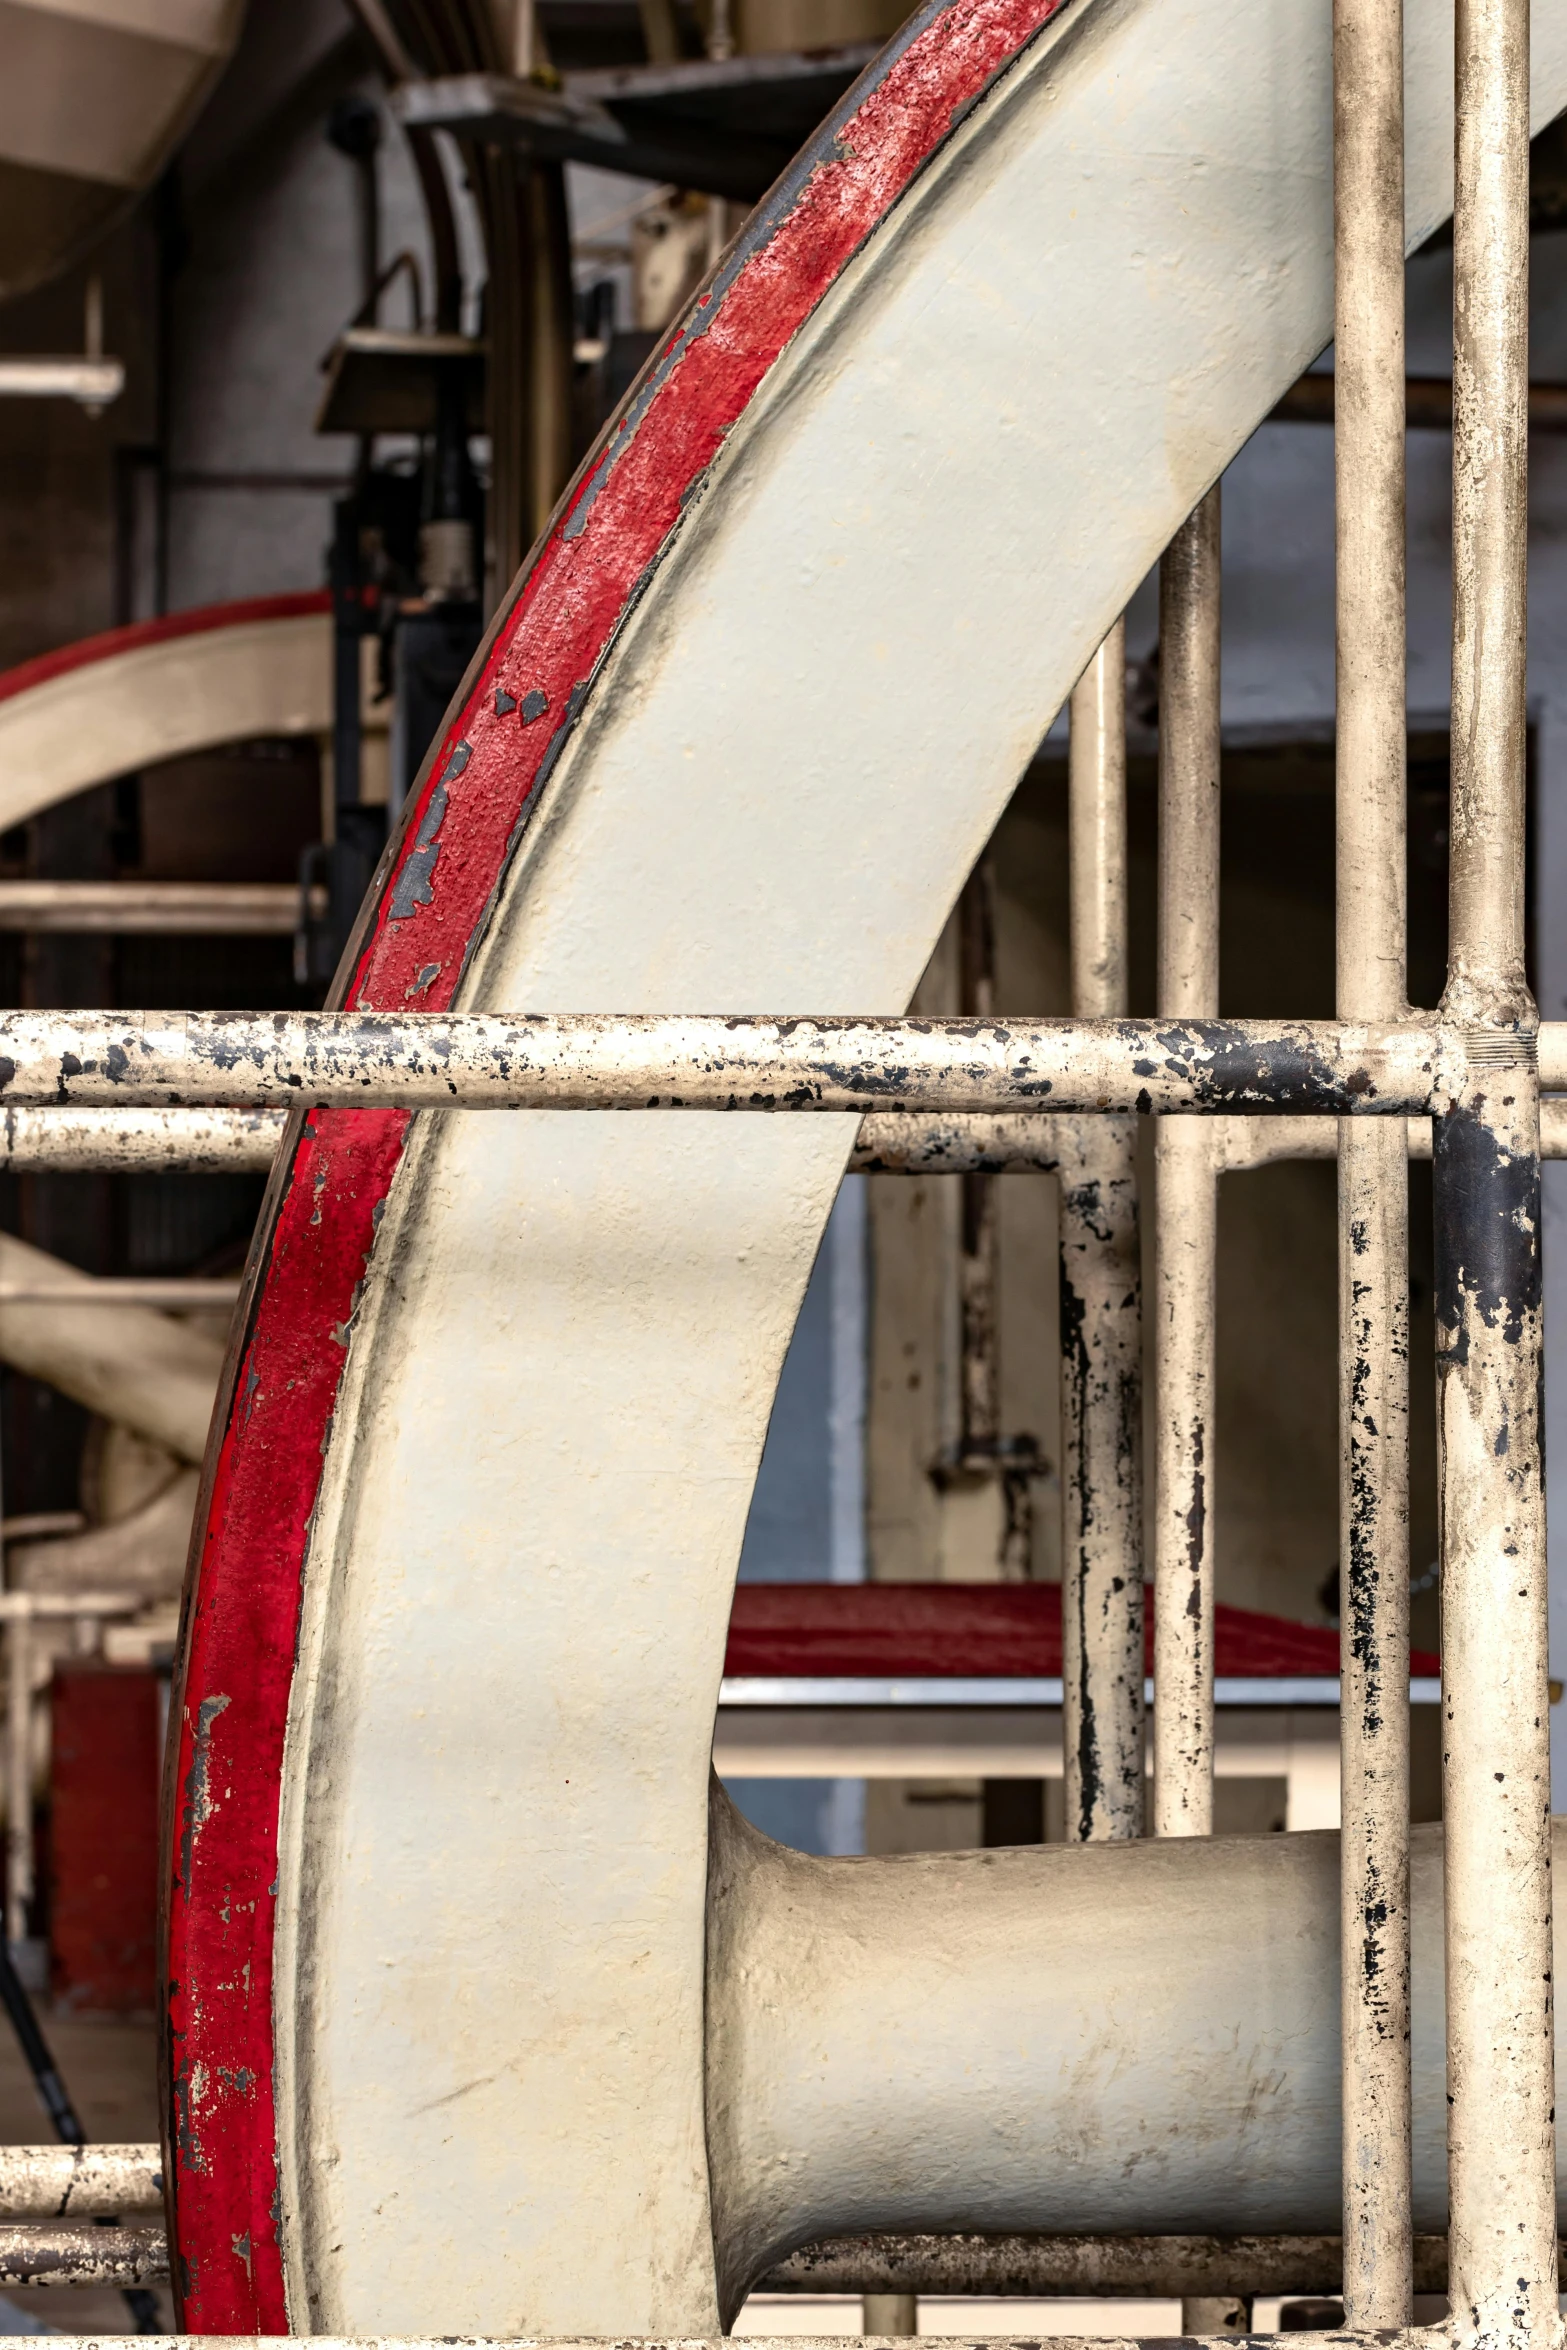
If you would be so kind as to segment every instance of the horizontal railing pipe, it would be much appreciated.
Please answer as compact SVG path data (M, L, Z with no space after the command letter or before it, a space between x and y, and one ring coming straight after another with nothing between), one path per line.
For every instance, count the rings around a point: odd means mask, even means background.
M163 2206L162 2151L156 2143L75 2145L33 2144L0 2146L0 2225L29 2220L116 2217L134 2211L161 2212ZM13 1598L30 1598L28 1594L7 1594Z
M1009 2234L858 2234L821 2238L798 2249L761 2277L754 2290L766 2293L910 2292L915 2294L1049 2298L1099 2294L1159 2297L1337 2295L1342 2289L1342 2238L1337 2235L1044 2235L1021 2231ZM1440 2234L1414 2238L1414 2290L1440 2294L1447 2286L1447 2242Z
M1461 1093L1469 1064L1467 1030L1433 1021L1354 1023L1298 1021L921 1019L721 1015L399 1015L349 1012L253 1014L19 1012L0 1021L0 1111L58 1106L325 1106L868 1112L873 1110L1240 1113L1427 1114Z
M286 1112L273 1109L149 1109L68 1107L11 1111L0 1116L0 1171L29 1170L107 1172L158 1169L197 1172L265 1171L283 1134ZM1055 1118L1038 1112L932 1114L928 1112L876 1111L863 1117L848 1163L852 1172L901 1174L1057 1172L1060 1150ZM1213 1119L1216 1165L1225 1174L1288 1160L1336 1157L1340 1137L1333 1118L1283 1113ZM1545 1097L1541 1115L1542 1157L1567 1158L1567 1098ZM1407 1146L1410 1159L1431 1159L1431 1120L1409 1117Z

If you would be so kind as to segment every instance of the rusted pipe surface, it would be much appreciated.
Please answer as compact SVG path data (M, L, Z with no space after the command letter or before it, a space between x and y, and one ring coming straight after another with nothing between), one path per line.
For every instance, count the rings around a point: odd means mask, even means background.
M1160 1119L1156 1136L1157 1260L1155 1316L1155 1433L1154 1832L1161 1836L1205 1836L1213 1831L1213 1426L1218 1187L1207 1123L1190 1119Z
M1454 242L1453 646L1448 1016L1491 1025L1493 1066L1476 1053L1469 1081L1435 1129L1434 1167L1442 1595L1451 2293L1457 2330L1517 2340L1558 2335L1544 1501L1542 1488L1539 1127L1534 1008L1524 973L1526 535L1529 91L1529 0L1457 0Z
M273 1105L285 1100L352 1106L859 1111L919 1106L936 1111L1048 1108L1060 1112L1194 1110L1417 1114L1456 1092L1467 1061L1467 1031L1420 1021L1350 1025L1314 1021L922 1019L735 1015L402 1015L362 1013L176 1014L15 1013L0 1021L0 1105Z
M55 1170L125 1171L159 1168L189 1172L265 1171L283 1132L284 1111L65 1109L6 1112L0 1119L0 1169L25 1167ZM1056 1121L1050 1113L954 1113L944 1116L896 1111L871 1113L862 1120L849 1162L850 1171L887 1173L1054 1172L1057 1166ZM1338 1122L1310 1115L1259 1115L1209 1120L1219 1173L1237 1172L1286 1160L1337 1156ZM1567 1099L1544 1097L1541 1103L1541 1149L1544 1158L1567 1157ZM1407 1149L1412 1160L1431 1158L1430 1118L1410 1118Z
M1386 2327L1410 2316L1409 1834L1408 1203L1406 1138L1393 1126L1344 1121L1339 1146L1339 1362L1341 1642L1341 1955L1343 2012L1343 2151L1346 2306L1361 2327Z
M282 1132L285 1112L274 1109L55 1109L39 1110L9 1108L0 1115L0 1171L109 1172L166 1168L189 1172L264 1171L270 1164Z
M1154 1826L1156 1835L1207 1835L1213 1820L1213 1427L1217 1182L1212 1138L1193 1121L1162 1119L1156 1139L1154 1542L1155 1629ZM1216 1016L1219 1003L1220 699L1221 625L1220 504L1216 486L1177 533L1160 565L1158 1006L1165 1016Z
M390 2350L603 2350L605 2337L503 2337L452 2334L440 2336L247 2336L261 2350L274 2343L281 2350ZM1053 2336L1036 2334L1021 2338L944 2335L954 2350L1169 2350L1171 2336ZM730 2350L732 2336L615 2336L616 2350ZM1446 2328L1410 2328L1374 2336L1374 2350L1451 2350ZM844 2335L746 2334L751 2350L843 2350ZM1338 2333L1302 2331L1291 2336L1292 2350L1343 2350L1357 2338ZM183 2334L165 2337L173 2350L231 2350L233 2336ZM124 2336L77 2336L78 2350L124 2350ZM1231 2336L1249 2350L1278 2350L1276 2335ZM878 2350L907 2350L905 2336L864 2336Z
M959 1458L965 1462L994 1458L1000 1434L999 1350L999 1242L997 1203L989 1174L971 1169L963 1177L959 1242L958 1295L960 1326ZM989 1020L994 1010L995 878L989 854L981 858L964 886L959 905L960 1010L965 1018Z
M46 2219L111 2217L134 2211L162 2211L162 2153L157 2144L103 2144L69 2147L49 2144L0 2146L0 2223Z
M1341 1887L1343 2278L1347 2324L1364 2329L1404 2326L1412 2318L1409 2002L1408 1136L1348 1120L1341 1123L1338 1156L1342 1883ZM1399 1018L1406 1012L1406 780L1404 36L1402 0L1334 0L1336 787L1336 1007L1341 1017Z
M38 2227L0 2225L0 2287L125 2287L166 2281L170 2272L164 2227L107 2227L84 2224L72 2226Z
M1119 1840L1142 1834L1144 1794L1144 1702L1141 1289L1135 1119L1063 1118L1057 1124L1059 1183L1059 1327L1061 1347L1063 1710L1066 1833L1080 1842ZM1124 1017L1129 999L1124 622L1115 623L1072 695L1069 776L1070 951L1073 1013L1080 1018Z
M1057 1165L1056 1120L1048 1116L1024 1114L1009 1116L956 1116L938 1120L916 1114L875 1112L863 1119L849 1163L851 1171L921 1174L977 1170L995 1174L1017 1172L1053 1172Z
M1472 1096L1436 1123L1434 1158L1447 1906L1449 2152L1453 2293L1462 2322L1498 2336L1555 2323L1554 2152L1545 1535L1541 1449L1540 1195L1533 1071L1525 1057L1506 1065L1507 1035L1499 1032L1496 1070L1476 1077Z
M904 2290L924 2294L1048 2297L1122 2293L1164 2298L1217 2294L1337 2295L1342 2289L1342 2239L1337 2236L1133 2236L937 2234L869 2234L822 2238L800 2248L760 2280L758 2291L812 2293ZM1415 2290L1441 2294L1447 2284L1447 2242L1440 2234L1413 2238Z
M1058 1161L1055 1120L1047 1115L957 1115L937 1120L917 1113L876 1113L864 1119L849 1163L852 1170L895 1173L961 1172L974 1165L994 1173L1055 1171ZM1340 1122L1308 1115L1260 1116L1206 1120L1218 1174L1240 1172L1289 1160L1337 1157ZM1567 1157L1567 1100L1545 1098L1541 1102L1541 1156L1547 1159ZM1413 1117L1407 1121L1407 1152L1411 1160L1429 1160L1432 1154L1431 1119Z
M1144 1669L1141 1464L1142 1422L1140 1259L1134 1120L1102 1118L1060 1121L1060 1320L1062 1356L1063 1682L1066 1823L1068 1838L1083 1842L1126 1839L1142 1834L1144 1793Z

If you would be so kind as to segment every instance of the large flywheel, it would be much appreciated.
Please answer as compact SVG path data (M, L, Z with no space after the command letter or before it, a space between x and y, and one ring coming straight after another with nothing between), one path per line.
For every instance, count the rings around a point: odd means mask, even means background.
M278 1163L218 1415L188 1592L169 1864L167 2124L184 2325L201 2333L713 2335L771 2259L826 2227L1331 2230L1339 2212L1336 1847L1325 1838L821 1862L770 1846L712 1789L710 1755L731 1588L776 1380L856 1120L331 1109L297 1115ZM392 1012L901 1012L1030 754L1158 553L1332 330L1331 62L1327 0L950 0L917 12L741 234L584 469L522 576L419 786L352 950L342 1003ZM1424 238L1452 204L1452 12L1437 5L1408 13L1408 241ZM1444 2216L1439 1865L1427 1851L1416 1879L1416 2223ZM1540 0L1534 22L1534 119L1567 105L1567 4Z

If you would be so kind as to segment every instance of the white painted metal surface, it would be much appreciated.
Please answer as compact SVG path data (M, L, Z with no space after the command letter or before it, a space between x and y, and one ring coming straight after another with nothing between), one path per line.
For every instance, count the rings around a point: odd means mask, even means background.
M925 1863L808 1864L736 1838L708 2002L720 2102L703 2102L707 1770L728 1593L779 1361L854 1130L851 1119L594 1118L424 1118L387 1208L354 1319L314 1529L284 1797L277 2005L283 2211L295 2327L712 2333L754 2253L830 2201L832 2225L865 2208L960 2219L1101 2192L1115 2209L1129 2162L1159 2194L1330 2226L1337 2217L1336 1903L1327 1845L1164 1846ZM1172 529L1328 330L1326 9L1207 0L1172 9L1080 1L970 116L763 385L586 704L458 1005L501 1012L904 1004L966 870L1056 705ZM1446 16L1435 8L1411 27L1411 229L1441 213L1450 151ZM1436 2040L1417 2047L1419 2191L1442 2194ZM1542 112L1567 98L1567 10L1547 9L1536 51ZM1140 2155L1149 2081L1201 2139ZM1107 1935L1083 1873L1125 1891L1125 1931ZM1194 2109L1193 2080L1212 2066L1232 2091ZM1244 2028L1217 2051L1205 2037L1224 2005ZM1254 2124L1256 2081L1273 2080L1267 2145ZM1023 2009L1039 2018L1034 2056L1012 2057ZM977 1970L977 1996L952 2002L959 1961ZM1234 1881L1192 1890L1216 1856Z
M71 400L95 412L117 399L124 388L125 370L122 360L87 357L0 358L0 398L61 398Z
M719 2239L730 2247L730 2287L786 2243L834 2230L913 2227L961 2204L976 2227L1178 2231L1337 2226L1340 2211L1337 1842L1333 1835L1163 1840L1078 1850L1061 1846L907 1857L878 1867L833 1865L771 1845L715 1798L718 1861L709 1962L709 2132ZM1447 2209L1439 1830L1414 1830L1414 2171L1417 2226L1441 2226Z
M217 627L168 626L117 632L91 661L29 663L16 691L0 676L0 825L12 826L88 785L197 750L261 736L328 733L331 725L331 620L317 598L298 598L296 612L242 611Z

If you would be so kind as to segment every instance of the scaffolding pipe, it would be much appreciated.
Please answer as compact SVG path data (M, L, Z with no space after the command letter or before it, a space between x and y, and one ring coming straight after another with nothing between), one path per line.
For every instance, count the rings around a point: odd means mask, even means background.
M1367 2331L1405 2326L1412 2317L1409 1838L1408 1283L1408 1138L1394 1126L1344 1119L1338 1136L1339 1388L1341 1639L1341 1934L1343 2285L1347 2326ZM1336 1000L1340 1018L1401 1018L1406 1010L1406 744L1403 0L1333 0L1336 437Z
M1213 1404L1215 1368L1217 1170L1212 1136L1197 1119L1160 1117L1156 1131L1154 1631L1154 1831L1159 1836L1208 1835L1213 1823ZM1214 487L1175 536L1160 565L1160 650L1158 1008L1176 1019L1217 1015L1219 1002L1220 643L1220 495Z
M1451 2300L1453 2330L1515 2341L1558 2337L1544 1499L1542 1487L1539 1125L1534 1006L1524 974L1529 0L1457 0L1454 248L1453 628L1448 1016L1482 1026L1466 1082L1436 1124L1434 1150L1444 1732L1445 1910Z
M872 1110L1269 1113L1290 1108L1333 1116L1430 1114L1458 1094L1469 1064L1470 1032L1429 1020L1357 1025L1305 1020L1125 1019L1100 1021L735 1015L453 1015L328 1012L257 1014L17 1012L0 1018L0 1102L5 1106L272 1106L284 1101L329 1106L866 1113Z
M1142 1834L1144 1797L1144 1654L1142 1542L1141 1313L1135 1117L1066 1117L1054 1121L1060 1182L1059 1301L1061 1357L1064 1801L1067 1835L1078 1842L1120 1840ZM1124 623L1116 622L1071 697L1069 832L1071 983L1074 1015L1089 1019L1121 1018L1129 1008Z

